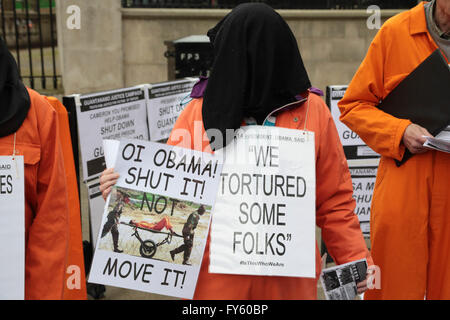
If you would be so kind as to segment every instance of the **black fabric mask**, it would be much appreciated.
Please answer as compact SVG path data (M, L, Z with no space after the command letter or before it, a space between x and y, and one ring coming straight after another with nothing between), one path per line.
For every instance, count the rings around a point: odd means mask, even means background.
M0 38L0 137L4 137L16 132L20 127L27 116L30 106L30 98L27 90L20 79L17 65L12 55L8 50L6 45L2 38Z
M212 71L205 91L202 111L204 130L218 129L225 139L226 129L235 129L239 128L244 117L252 117L256 119L258 124L262 124L265 118L274 110L286 104L296 101L295 96L307 90L311 85L298 48L296 40L288 25L279 14L267 5L259 3L246 3L236 7L212 29L207 32L213 46L214 54L214 61ZM214 140L213 136L209 134L210 141Z

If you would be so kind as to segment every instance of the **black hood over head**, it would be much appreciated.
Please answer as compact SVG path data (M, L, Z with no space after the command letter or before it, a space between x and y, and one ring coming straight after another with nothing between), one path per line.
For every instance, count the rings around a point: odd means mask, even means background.
M30 107L30 98L27 90L20 79L19 72L15 60L9 51L3 39L0 37L0 137L4 137L16 132L20 127L26 118Z
M235 129L239 128L244 117L254 117L260 125L269 113L286 104L296 101L295 96L312 87L299 51L296 39L289 27L280 15L267 5L259 3L245 3L236 7L213 28L208 33L214 52L214 60L211 74L205 91L202 112L204 129L218 129L222 134L222 138L226 137L226 129ZM210 135L210 140L214 138Z

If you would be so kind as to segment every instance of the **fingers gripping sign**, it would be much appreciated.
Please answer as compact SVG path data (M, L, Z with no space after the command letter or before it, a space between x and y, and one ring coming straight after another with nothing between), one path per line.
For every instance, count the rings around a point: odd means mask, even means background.
M116 184L118 179L120 175L114 171L114 168L111 168L104 170L100 178L100 190L102 194L103 199L106 201L106 199L110 193L111 192L111 188Z

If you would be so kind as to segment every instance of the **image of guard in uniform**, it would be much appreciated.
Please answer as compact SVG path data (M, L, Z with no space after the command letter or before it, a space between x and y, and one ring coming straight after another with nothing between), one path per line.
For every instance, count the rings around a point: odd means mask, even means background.
M176 254L184 252L183 261L183 265L189 265L188 261L192 250L195 230L201 217L205 212L205 208L202 204L198 209L190 214L186 222L183 227L182 233L184 242L185 243L175 249L170 251L171 257L173 261Z
M116 203L113 209L109 212L107 217L107 221L104 226L102 231L101 238L105 236L111 231L112 238L113 240L114 252L120 253L124 252L118 248L119 233L118 228L119 221L121 216L124 205L130 203L129 197L127 194L121 191L117 190L117 196Z

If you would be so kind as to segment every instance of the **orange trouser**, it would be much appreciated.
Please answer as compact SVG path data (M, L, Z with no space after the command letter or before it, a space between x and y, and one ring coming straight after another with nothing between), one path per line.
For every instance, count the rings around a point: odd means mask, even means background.
M194 297L195 300L293 300L315 300L317 293L317 283L316 279L301 279L301 281L296 281L289 277L279 277L232 275L204 273L199 274L199 279Z
M383 158L380 164L372 205L371 220L371 227L372 255L375 265L380 266L381 276L381 290L368 290L365 295L365 299L425 299L450 299L450 154L434 151L429 151L423 154L415 155L398 169L391 158Z
M66 178L66 185L68 193L69 213L69 248L67 260L67 267L76 266L80 268L80 288L70 288L66 285L64 288L63 300L86 300L87 298L84 264L84 256L82 242L82 230L81 223L80 204L72 144L70 133L68 114L65 108L57 98L53 97L46 97L47 101L53 106L58 115L59 127L59 135L64 158L64 163ZM66 271L65 278L65 283L72 277L72 273Z
M256 276L242 275L220 274L213 274L208 272L209 264L209 236L208 239L194 296L194 300L313 300L317 299L317 282L318 278L298 278L275 276ZM320 253L316 245L316 264L320 265Z

